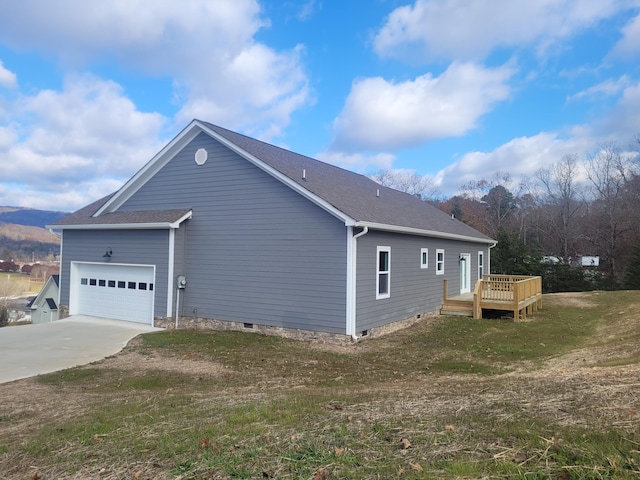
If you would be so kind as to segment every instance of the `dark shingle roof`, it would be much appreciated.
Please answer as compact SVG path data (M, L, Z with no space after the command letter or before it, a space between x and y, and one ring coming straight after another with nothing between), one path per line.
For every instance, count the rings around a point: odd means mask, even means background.
M207 122L195 120L185 131L197 124L234 145L242 152L246 153L283 175L357 223L383 225L392 230L413 229L425 232L439 232L447 236L471 238L483 242L492 242L489 237L414 196L378 184L367 177L246 136ZM52 224L51 227L76 227L98 225L106 226L169 223L175 222L187 215L190 210L170 210L104 213L96 217L92 216L116 194L130 195L131 190L126 190L126 185L120 191L99 200Z
M153 224L173 223L184 217L190 211L185 209L165 210L154 210L144 211L122 212L105 213L97 217L91 216L104 205L114 194L111 194L49 225L53 228L57 226L111 225L120 225Z
M246 136L206 122L202 124L316 195L357 222L366 222L406 228L440 232L491 241L489 237L414 196L378 184L367 177L281 148Z

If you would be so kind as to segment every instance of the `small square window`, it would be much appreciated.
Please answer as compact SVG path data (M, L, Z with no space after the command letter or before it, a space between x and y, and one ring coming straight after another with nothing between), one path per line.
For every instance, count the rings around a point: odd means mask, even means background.
M89 281L89 285L94 286L98 285L97 284L97 280L95 279L90 279Z
M118 281L117 287L119 288L123 288L124 289L126 285L125 281Z
M421 251L421 257L420 264L422 269L427 269L428 267L428 248L422 248Z
M139 283L138 284L138 289L141 290L147 290L147 283L141 282Z
M127 288L130 289L136 289L136 282L128 282Z
M105 287L106 285L106 280L100 279L98 282L98 286Z
M153 283L149 283L149 290L152 291L153 291Z
M116 281L112 280L109 280L108 283L108 287L115 288L116 284Z
M87 285L88 283L88 279L86 278L81 278L81 285Z

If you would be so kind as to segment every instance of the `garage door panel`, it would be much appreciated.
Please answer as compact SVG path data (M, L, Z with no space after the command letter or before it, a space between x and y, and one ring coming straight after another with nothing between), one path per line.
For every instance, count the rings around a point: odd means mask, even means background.
M70 305L74 306L74 313L151 324L153 317L154 287L154 270L153 266L76 263L72 269L71 281L76 288L71 288L71 294L77 296L74 300L70 299Z

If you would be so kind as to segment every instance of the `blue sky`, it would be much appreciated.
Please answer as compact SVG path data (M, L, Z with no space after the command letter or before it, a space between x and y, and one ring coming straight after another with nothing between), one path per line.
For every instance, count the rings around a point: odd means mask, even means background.
M507 172L518 182L571 153L585 159L605 142L616 142L624 151L640 130L640 0L346 0L341 2L325 0L187 0L177 1L106 0L91 3L84 0L0 0L0 204L72 211L117 189L193 118L202 119L367 175L380 169L406 170L431 179L445 197L455 194L461 185Z

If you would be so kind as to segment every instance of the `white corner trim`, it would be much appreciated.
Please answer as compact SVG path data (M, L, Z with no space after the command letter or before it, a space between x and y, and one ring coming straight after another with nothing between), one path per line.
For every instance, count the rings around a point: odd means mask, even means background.
M167 288L167 304L166 317L171 319L173 308L173 280L174 274L175 252L175 229L171 229L169 233L168 265L167 271L168 269Z

